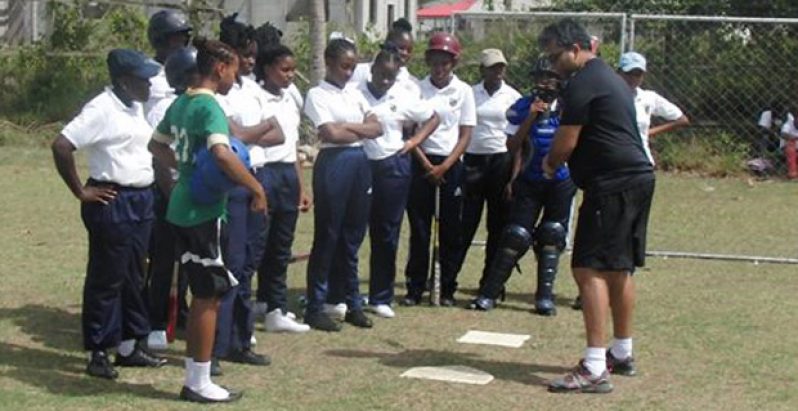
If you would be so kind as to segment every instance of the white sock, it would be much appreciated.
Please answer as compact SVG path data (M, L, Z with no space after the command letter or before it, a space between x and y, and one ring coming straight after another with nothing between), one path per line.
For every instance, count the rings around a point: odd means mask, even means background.
M624 338L622 339L614 339L611 348L611 353L616 359L623 360L629 358L632 354L632 338Z
M125 357L126 357L132 354L135 348L136 340L134 339L129 339L121 342L117 349L117 353Z
M230 394L228 391L212 382L210 378L210 361L206 362L196 362L186 358L187 371L186 386L196 393L208 398L216 400L222 400L228 398Z
M196 375L194 368L194 363L193 358L188 357L184 358L185 368L185 375L184 386L191 388L200 385Z
M584 364L593 376L601 376L606 370L606 350L602 347L587 347L584 356Z

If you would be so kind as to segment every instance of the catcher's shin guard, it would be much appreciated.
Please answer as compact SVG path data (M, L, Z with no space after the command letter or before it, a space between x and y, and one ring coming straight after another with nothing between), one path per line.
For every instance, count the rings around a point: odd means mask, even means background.
M504 286L517 262L526 252L530 246L532 237L526 229L519 225L511 224L505 228L501 238L499 246L486 274L486 278L480 290L480 296L489 298L494 300L498 298L502 291Z
M540 223L535 232L534 247L537 259L537 289L535 295L535 309L537 314L548 316L556 314L556 308L554 302L553 285L556 277L560 255L565 246L566 235L566 231L561 223L548 221Z

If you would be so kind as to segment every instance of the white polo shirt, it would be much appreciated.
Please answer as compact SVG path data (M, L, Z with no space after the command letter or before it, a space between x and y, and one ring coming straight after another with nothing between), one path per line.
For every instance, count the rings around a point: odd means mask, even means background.
M459 126L475 126L477 123L474 96L471 86L460 80L454 75L449 84L441 90L432 84L429 76L420 82L422 97L439 116L441 121L440 125L432 135L421 144L423 152L430 155L449 156L459 140Z
M153 183L152 157L147 147L154 130L145 119L142 105L136 101L129 108L108 88L84 106L81 112L64 127L61 133L67 139L79 150L87 151L89 175L93 180L116 183L123 186L138 187L146 187Z
M247 77L241 77L241 84L235 83L227 95L216 94L217 100L227 116L243 127L249 127L257 125L265 118L271 117L275 113L270 113L266 111L265 104L266 97L265 92L256 82ZM255 144L248 145L251 167L261 167L266 161L265 151L264 148Z
M649 130L652 116L656 116L662 118L667 121L673 121L683 116L683 112L675 105L654 91L637 88L635 94L635 105L638 127L646 154L651 163L655 164L649 145Z
M472 86L476 106L477 124L473 132L471 140L466 152L473 154L492 154L503 153L507 151L506 142L506 130L508 123L506 112L521 96L519 92L504 82L491 96L484 87L484 81Z
M166 77L165 71L163 66L161 66L159 73L150 79L150 95L148 100L143 105L144 114L146 115L162 100L166 98L175 96L174 89L169 84Z
M151 111L144 113L147 121L154 130L160 122L164 117L167 110L171 105L178 97L175 93L171 95L162 99L155 104L150 110Z
M383 128L383 135L375 139L364 140L363 144L366 155L371 160L381 160L397 153L404 147L405 142L403 138L403 126L405 121L420 123L426 122L434 113L428 104L404 89L395 85L388 90L379 100L370 92L366 83L362 83L358 88L370 106L370 111L378 117Z
M328 123L362 123L367 115L369 106L362 94L352 87L339 88L325 80L315 87L308 91L304 107L305 113L317 129L321 126ZM361 146L362 142L358 141L347 144L337 144L324 142L320 144L321 149L335 147L356 147Z
M787 139L798 139L798 127L796 127L795 120L794 116L790 112L787 115L786 121L781 125L780 134L782 138L780 140L780 147L783 148Z
M288 88L281 90L280 94L276 95L264 90L265 102L265 111L273 114L283 130L285 140L283 144L276 146L268 147L265 151L266 163L293 163L297 161L297 146L299 139L299 129L301 118L300 107L301 109L301 94L298 95L299 103L296 100L297 96L293 94Z
M420 96L419 80L411 74L407 68L403 66L399 69L394 86L404 89L410 94L416 96ZM353 87L357 88L371 80L371 68L373 63L368 62L366 63L360 63L356 66L352 76L347 84L347 87Z

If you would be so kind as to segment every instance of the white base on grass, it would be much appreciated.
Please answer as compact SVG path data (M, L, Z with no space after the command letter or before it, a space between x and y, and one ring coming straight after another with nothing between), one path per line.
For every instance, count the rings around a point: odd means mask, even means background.
M460 343L475 344L494 345L513 348L519 348L532 337L528 335L512 334L478 331L470 330L456 341Z
M404 372L400 377L409 378L414 378L467 384L484 385L490 383L494 378L492 375L477 369L472 368L465 366L451 365L449 366L427 367L414 367Z

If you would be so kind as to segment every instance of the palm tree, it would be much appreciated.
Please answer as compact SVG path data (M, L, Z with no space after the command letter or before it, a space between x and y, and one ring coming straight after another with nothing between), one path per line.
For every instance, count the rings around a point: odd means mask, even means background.
M311 0L310 33L310 48L312 57L311 64L311 85L315 87L324 77L325 73L324 58L323 56L326 45L326 27L325 0Z

